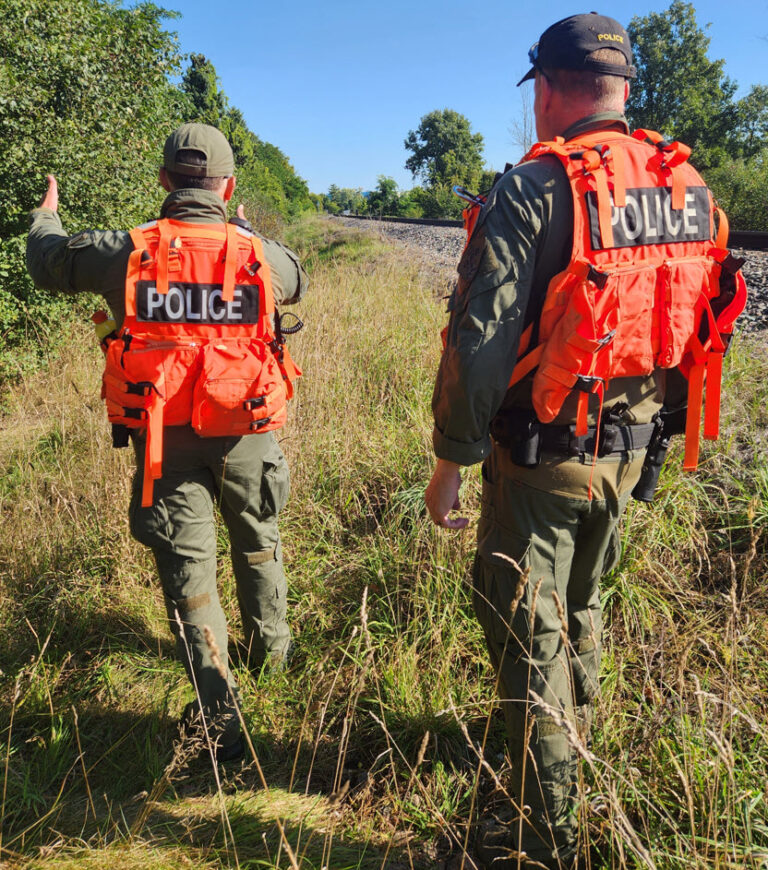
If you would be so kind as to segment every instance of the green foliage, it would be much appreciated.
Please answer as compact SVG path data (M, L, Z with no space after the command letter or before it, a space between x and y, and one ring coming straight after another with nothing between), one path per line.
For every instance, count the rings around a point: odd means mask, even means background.
M180 87L189 99L192 109L187 119L219 127L230 143L234 154L239 198L272 208L285 218L292 217L312 207L306 182L298 176L285 155L275 146L263 141L249 129L240 110L230 106L228 98L220 88L214 65L201 54L192 54Z
M3 0L0 36L0 140L0 236L6 238L26 231L25 213L38 202L44 190L44 175L49 171L61 178L61 214L79 226L109 226L120 220L140 221L157 205L156 185L157 157L166 130L181 119L183 99L168 79L180 69L176 37L163 30L160 23L170 14L147 2L129 10L98 0L62 0L52 15L51 4L38 0Z
M469 119L451 109L433 111L422 117L420 124L416 131L410 131L404 143L406 150L413 152L404 165L413 173L414 178L420 177L426 185L414 192L413 199L426 217L461 217L462 202L451 193L453 185L460 185L477 191L485 174L483 167L483 136L479 133L472 134Z
M7 340L56 321L69 304L33 286L26 273L23 250L27 211L37 205L45 189L45 173L54 173L60 181L60 211L66 224L76 228L140 223L157 211L162 195L156 182L157 158L166 131L183 117L184 98L168 79L180 69L176 37L162 29L162 20L172 15L148 2L127 10L101 0L61 0L53 14L50 4L37 0L3 0L0 34L0 279L0 332Z
M409 132L404 142L405 148L413 153L406 161L405 166L415 177L419 177L430 186L441 184L472 184L483 170L483 138L480 133L472 134L469 119L453 110L446 109L433 111L422 117L418 129Z
M368 210L366 200L360 188L341 188L334 184L330 186L328 194L323 197L324 208L332 214L337 214L346 211L356 214L364 213Z
M706 181L711 188L720 206L724 209L732 228L742 230L768 231L768 145L761 152L749 157L728 158L719 165L705 172Z
M768 85L754 85L747 96L737 102L737 119L742 155L748 158L755 156L768 145Z
M693 4L674 0L667 11L634 17L628 27L638 73L636 81L631 82L627 113L632 127L659 130L667 139L679 139L693 149L693 162L700 168L706 168L719 163L738 148L737 109L733 99L737 85L724 75L724 60L709 60L708 53L710 39L697 23Z
M382 175L379 175L376 189L369 194L368 201L368 207L369 213L376 215L395 216L399 215L400 211L399 206L399 194L397 184L393 178Z

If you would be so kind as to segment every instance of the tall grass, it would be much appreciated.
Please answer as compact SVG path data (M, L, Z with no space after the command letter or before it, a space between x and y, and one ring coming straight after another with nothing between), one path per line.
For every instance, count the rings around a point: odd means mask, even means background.
M101 357L86 327L72 334L68 349L44 374L28 375L6 395L0 430L0 629L5 642L0 647L0 859L15 867L261 867L342 868L471 866L471 824L497 804L504 785L503 725L493 701L494 681L471 609L468 581L472 535L437 532L424 515L423 488L431 471L430 402L446 276L363 233L316 220L289 231L312 268L312 289L299 311L307 326L290 344L305 373L280 440L292 470L292 496L282 522L296 652L288 672L251 673L230 649L256 757L222 771L218 785L208 762L186 758L174 724L191 692L173 652L150 556L130 540L125 517L131 464L130 451L112 451L98 393ZM602 687L591 748L584 746L581 835L597 849L592 867L759 868L768 858L768 812L766 808L768 653L765 520L768 504L765 437L768 357L758 344L741 343L730 357L723 441L706 452L701 474L686 477L670 462L655 506L631 505L625 522L622 563L604 585L607 620ZM237 611L224 528L219 533L221 598L237 634ZM478 513L478 479L468 471L463 499L470 517Z

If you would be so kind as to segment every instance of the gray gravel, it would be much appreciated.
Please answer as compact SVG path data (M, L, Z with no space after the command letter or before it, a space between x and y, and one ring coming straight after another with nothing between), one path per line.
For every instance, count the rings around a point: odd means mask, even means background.
M333 218L358 229L368 228L384 237L392 239L411 247L420 258L425 257L441 270L454 271L465 242L465 231L459 228L426 226L368 221L344 218ZM733 249L735 255L746 259L743 269L749 292L747 308L739 320L739 328L745 332L756 332L768 329L768 252Z

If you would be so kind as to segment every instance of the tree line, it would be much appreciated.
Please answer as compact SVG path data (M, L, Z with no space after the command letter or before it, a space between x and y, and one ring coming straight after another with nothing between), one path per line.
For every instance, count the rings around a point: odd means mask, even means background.
M669 140L679 140L692 148L691 162L703 175L736 229L768 230L768 84L753 85L746 96L736 100L737 84L724 74L725 61L709 59L710 38L697 22L694 5L683 0L673 0L668 11L633 17L627 28L633 45L637 77L631 83L626 112L630 127L658 130ZM332 185L327 194L313 198L318 206L334 214L344 211L411 217L459 217L463 202L450 193L454 184L477 192L489 190L497 173L484 167L482 134L472 132L467 118L448 108L423 115L417 129L409 132L403 144L409 153L404 165L421 184L410 190L399 191L394 179L379 175L376 189L369 192ZM530 135L530 124L519 124L525 139ZM523 141L524 150L534 142Z

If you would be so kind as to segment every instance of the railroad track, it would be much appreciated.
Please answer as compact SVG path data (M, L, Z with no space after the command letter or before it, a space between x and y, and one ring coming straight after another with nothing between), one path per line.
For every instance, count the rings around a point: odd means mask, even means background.
M381 222L438 227L456 227L460 228L464 225L461 220L421 218L377 217L348 214L339 216L341 217L374 222ZM742 231L732 230L729 235L728 247L764 251L768 250L768 232L752 231Z

